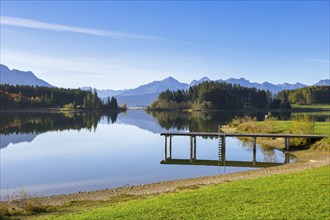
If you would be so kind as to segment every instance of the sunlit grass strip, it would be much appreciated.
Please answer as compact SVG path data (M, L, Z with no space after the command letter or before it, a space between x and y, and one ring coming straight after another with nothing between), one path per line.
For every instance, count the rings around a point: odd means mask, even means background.
M314 104L304 105L292 104L291 106L293 107L291 108L307 109L330 109L330 104Z
M328 122L315 122L314 125L314 134L325 135L330 135L330 123ZM275 129L275 133L287 133L289 132L291 127L294 122L292 121L275 121L274 125ZM266 122L261 121L263 122L258 122L256 123L262 124Z
M330 169L328 165L327 167L319 168L288 174L282 174L250 180L245 180L234 182L229 182L215 186L209 186L196 190L192 190L152 197L147 199L142 199L114 204L109 202L103 202L110 204L101 208L90 208L85 206L79 209L75 210L75 213L64 213L60 210L54 215L42 216L46 217L60 219L330 219L330 213L329 205L330 201ZM69 207L63 207L64 210Z

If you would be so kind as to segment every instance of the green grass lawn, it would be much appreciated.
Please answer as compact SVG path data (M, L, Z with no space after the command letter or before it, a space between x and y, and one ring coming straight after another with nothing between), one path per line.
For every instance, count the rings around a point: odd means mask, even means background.
M294 109L313 109L328 110L326 109L330 110L330 104L317 104L305 105L291 104L291 107Z
M314 127L314 134L325 135L329 137L325 138L324 138L313 145L310 148L315 149L329 151L330 149L330 122L315 122ZM291 129L294 122L292 121L275 121L271 123L274 127L274 133L282 133L287 134L285 133L290 133L290 129ZM261 131L262 130L268 122L264 121L259 121L255 123L259 126L259 131L261 127Z
M249 124L252 131L247 130L243 130L242 132L246 132L261 133L265 132L266 133L290 133L290 130L294 122L295 121L284 121L276 120L271 122L265 121L257 121L253 122L241 123L238 127L238 131L241 127L245 128L244 124ZM314 125L314 134L326 135L329 136L330 134L330 122L320 122L316 121ZM272 132L264 131L263 131L266 126L269 123L271 123L271 127L274 127L270 130L274 130Z
M325 135L330 136L330 122L316 122L315 125L314 132L317 134L321 134Z
M138 198L128 201L115 201L91 202L73 202L57 207L56 211L32 217L39 217L45 219L330 219L330 166L318 168L302 171L296 173L275 175L251 180L244 180L224 183L219 185L203 187L199 189L184 191L145 198Z
M330 136L330 122L315 122L314 128L314 132L315 134L326 135ZM277 133L286 133L290 130L290 126L291 126L293 122L291 121L275 121L274 125L276 134ZM263 121L261 122L257 122L261 124L264 123Z

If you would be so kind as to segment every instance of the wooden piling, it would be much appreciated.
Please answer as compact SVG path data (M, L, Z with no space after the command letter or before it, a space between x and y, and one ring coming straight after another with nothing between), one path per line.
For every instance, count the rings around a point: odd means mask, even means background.
M190 136L190 161L192 164L193 160L193 136Z
M168 160L167 159L167 137L169 136L165 136L165 145L164 150L165 152L164 157L164 161Z
M285 137L285 150L289 150L289 137Z
M257 164L256 163L256 141L257 137L253 137L253 165Z
M194 141L193 154L193 159L196 160L196 147L197 149L196 144L196 136L194 136Z
M172 158L172 136L169 136L170 138L169 152L169 158Z

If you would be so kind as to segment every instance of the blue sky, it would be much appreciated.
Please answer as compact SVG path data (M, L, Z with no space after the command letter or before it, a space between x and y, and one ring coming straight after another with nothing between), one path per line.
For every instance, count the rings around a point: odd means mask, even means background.
M106 1L5 1L1 0L1 63L12 69L31 70L39 77L54 85L64 87L72 87L90 86L102 89L121 89L137 87L142 84L172 76L180 81L189 83L192 79L199 79L206 76L212 79L245 78L253 82L290 83L300 82L307 84L313 84L320 80L329 78L329 1L208 1L181 2L169 1L156 2Z

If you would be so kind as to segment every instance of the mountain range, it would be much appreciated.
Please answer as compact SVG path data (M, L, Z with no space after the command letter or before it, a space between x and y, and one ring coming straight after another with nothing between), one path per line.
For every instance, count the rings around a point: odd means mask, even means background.
M115 96L120 104L124 102L129 106L147 106L157 99L158 95L162 92L168 89L171 90L186 90L190 88L188 87L194 86L206 81L213 81L208 78L204 77L199 80L194 80L189 84L180 82L172 77L168 77L163 80L159 81L154 81L150 83L143 85L133 89L121 90L109 90L108 93L103 90L96 90L101 98L105 98L109 96ZM308 86L300 83L292 84L287 83L279 84L274 84L267 82L261 84L249 81L243 78L237 79L232 78L225 80L214 80L220 82L224 82L234 84L238 84L242 86L250 88L254 87L258 89L264 90L268 90L274 94L276 94L283 90L290 90L294 89L301 88ZM313 85L326 85L330 86L330 80L328 79L326 80L322 80Z
M41 79L35 76L33 72L29 71L25 71L15 70L17 69L10 70L7 66L0 64L0 84L20 85L24 85L39 86L53 87L52 85Z
M168 89L171 90L187 90L189 87L194 86L206 81L213 81L206 77L204 77L199 80L194 80L189 84L180 82L173 77L169 77L159 81L154 81L136 88L121 90L110 90L112 89L100 90L96 89L99 97L105 99L109 96L115 96L120 104L125 102L129 106L146 106L151 104L157 98L160 93ZM23 85L43 86L54 87L45 81L38 78L30 71L27 72L14 69L10 70L7 66L0 64L0 84ZM214 81L234 84L238 84L242 86L251 88L254 87L258 89L267 90L275 94L283 90L288 90L300 88L308 86L300 83L292 84L287 83L279 84L274 84L267 82L261 83L251 82L243 78L238 79L232 78L225 80L220 79ZM330 79L326 79L322 80L313 85L326 85L330 86ZM94 88L88 87L80 87L84 90L89 90Z

